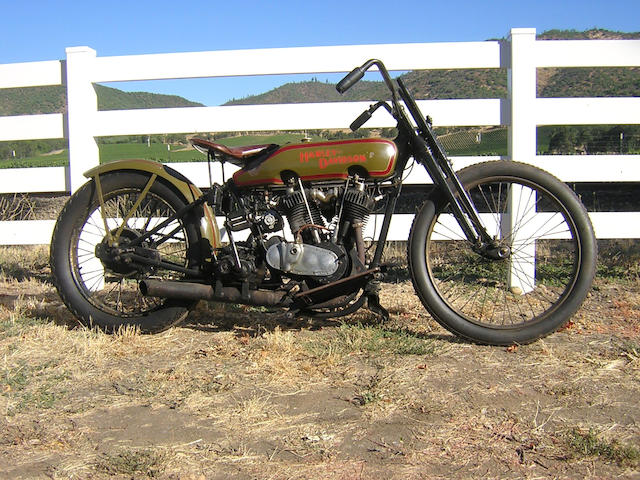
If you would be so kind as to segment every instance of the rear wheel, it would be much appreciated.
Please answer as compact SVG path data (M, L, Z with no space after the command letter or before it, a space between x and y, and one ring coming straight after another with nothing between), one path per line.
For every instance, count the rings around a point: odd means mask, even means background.
M457 174L476 207L488 232L500 247L509 252L506 259L497 259L477 253L466 239L451 213L448 201L442 197L427 201L415 218L409 241L409 261L413 282L421 301L438 322L454 333L476 342L503 345L531 342L551 333L566 323L579 307L588 293L594 276L596 263L596 240L586 211L574 193L563 183L549 174L529 165L500 161L475 165L462 170Z
M126 249L128 243L149 232L185 205L185 201L163 182L140 172L116 172L99 176L104 200L99 199L95 181L90 181L78 190L66 204L57 222L52 239L51 262L53 277L61 297L70 310L87 326L96 326L108 332L113 332L124 326L133 326L146 333L158 332L182 320L189 312L190 303L146 297L140 293L138 286L140 280L149 278L174 280L184 278L185 274L153 264L160 262L169 263L179 268L196 268L200 261L198 253L199 233L196 222L188 218L176 219L136 246L135 253L142 261L132 260L130 253L120 253L113 248Z

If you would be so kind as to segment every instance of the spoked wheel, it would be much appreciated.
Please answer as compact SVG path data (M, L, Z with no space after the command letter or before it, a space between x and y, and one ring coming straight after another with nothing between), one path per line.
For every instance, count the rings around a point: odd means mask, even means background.
M140 280L148 278L177 280L184 277L187 270L197 267L199 260L197 252L199 233L196 222L178 218L140 242L136 240L154 229L187 203L165 184L144 174L135 172L117 172L100 176L101 200L94 181L88 182L70 199L60 215L53 234L51 253L52 273L61 298L74 314L87 326L96 326L110 333L124 326L136 326L143 332L155 332L160 331L182 320L189 311L189 303L146 297L140 293L138 286ZM168 264L178 269L166 268ZM135 246L127 247L135 240Z
M495 248L508 253L503 259L477 252L467 240L451 214L448 202L441 197L427 201L414 220L409 242L409 262L415 288L423 304L439 323L452 332L476 342L503 345L530 342L547 335L564 325L580 306L589 291L595 272L597 247L592 227L586 211L574 193L563 183L549 174L529 165L503 161L478 164L462 170L458 174L477 209L488 232L495 240Z

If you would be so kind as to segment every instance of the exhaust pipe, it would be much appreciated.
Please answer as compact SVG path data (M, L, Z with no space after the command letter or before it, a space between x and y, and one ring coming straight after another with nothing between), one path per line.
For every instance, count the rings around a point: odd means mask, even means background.
M237 303L260 306L285 306L280 303L286 292L279 292L264 290L250 290L244 298L239 288L231 287L223 287L217 294L213 286L197 283L146 279L139 282L139 288L142 294L146 296L195 301L200 300L217 301L231 303Z

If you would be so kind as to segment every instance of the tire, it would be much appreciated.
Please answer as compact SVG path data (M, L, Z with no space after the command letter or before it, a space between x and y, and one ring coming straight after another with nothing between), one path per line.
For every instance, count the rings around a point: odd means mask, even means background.
M597 245L592 226L586 211L577 197L565 184L548 173L529 165L513 162L497 161L473 165L457 173L479 212L489 234L503 241L512 252L506 260L491 260L474 252L455 220L449 214L448 201L438 192L423 205L414 219L408 243L409 266L415 289L424 306L441 325L453 333L475 342L498 345L526 344L548 335L564 325L580 306L590 290L596 267ZM506 208L509 196L512 204L510 213Z
M142 296L137 283L144 278L181 279L185 274L154 267L134 266L120 262L107 263L97 257L96 246L106 244L106 228L94 180L84 185L71 197L60 214L53 233L50 258L53 278L60 296L72 313L87 327L97 327L108 333L113 333L124 327L136 327L143 333L160 332L185 318L192 304ZM119 171L100 176L108 227L114 236L130 210L131 214L119 237L119 246L153 228L165 218L185 205L186 201L158 178L133 212L132 208L150 179L150 175L141 172ZM153 235L150 240L158 243L157 248L146 242L145 254L155 259L169 260L182 266L194 268L200 263L198 248L200 238L197 220L186 217L173 222L162 230L167 236Z

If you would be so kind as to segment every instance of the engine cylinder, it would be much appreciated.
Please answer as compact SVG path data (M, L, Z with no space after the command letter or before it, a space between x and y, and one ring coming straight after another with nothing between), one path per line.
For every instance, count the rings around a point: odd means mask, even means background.
M346 191L344 195L344 207L343 216L344 220L348 221L352 224L357 223L365 224L371 211L374 202L372 198L363 191L355 188Z
M309 218L309 214L305 203L304 192L297 190L285 196L282 200L282 206L289 223L291 230L294 234L302 227L308 224L312 224L321 226L325 226L320 210L314 201L308 201L309 209L313 218Z

